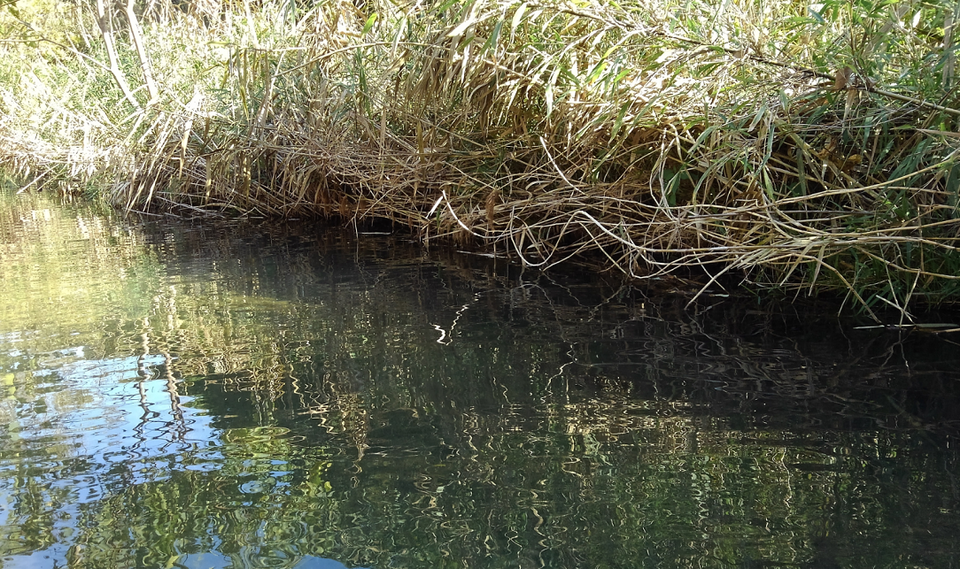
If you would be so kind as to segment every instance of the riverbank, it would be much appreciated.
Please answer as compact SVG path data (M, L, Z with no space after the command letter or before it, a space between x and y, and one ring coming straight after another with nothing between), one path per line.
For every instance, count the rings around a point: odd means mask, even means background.
M448 2L434 6L331 2L307 6L266 2L229 7L192 4L186 11L156 3L115 13L103 6L89 11L56 3L18 2L16 14L4 15L4 58L19 62L0 73L0 163L21 175L26 191L51 187L103 198L122 210L278 218L314 217L353 222L387 220L429 242L451 242L548 270L572 259L600 259L602 268L642 279L701 269L710 283L727 280L799 294L839 291L856 311L893 307L908 321L910 305L953 302L960 274L956 116L952 4L838 5L700 3L597 6L576 3Z

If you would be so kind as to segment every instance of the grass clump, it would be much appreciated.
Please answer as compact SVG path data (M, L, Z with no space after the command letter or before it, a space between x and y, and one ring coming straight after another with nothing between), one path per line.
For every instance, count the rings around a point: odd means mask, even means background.
M601 260L604 267L643 279L691 268L706 271L713 283L732 277L756 285L796 291L840 290L862 311L888 305L909 318L909 304L950 302L957 286L958 121L953 3L844 1L807 5L785 0L590 3L490 0L394 3L386 0L298 2L176 3L77 4L53 24L35 25L24 16L29 0L5 6L3 56L23 67L0 75L0 160L36 185L55 179L98 188L119 208L239 215L390 219L428 241L445 240L515 257L526 265L551 268L572 258Z

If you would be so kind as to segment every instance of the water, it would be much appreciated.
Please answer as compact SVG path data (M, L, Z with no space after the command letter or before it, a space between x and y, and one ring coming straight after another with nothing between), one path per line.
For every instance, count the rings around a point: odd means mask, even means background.
M446 567L935 568L960 567L960 483L956 442L960 427L960 351L957 338L861 329L835 317L835 307L735 301L713 292L688 309L689 294L667 282L650 291L582 275L541 275L474 255L426 250L398 236L362 235L314 224L185 223L169 219L123 221L113 213L5 191L0 197L0 555L3 567L170 567L427 568Z

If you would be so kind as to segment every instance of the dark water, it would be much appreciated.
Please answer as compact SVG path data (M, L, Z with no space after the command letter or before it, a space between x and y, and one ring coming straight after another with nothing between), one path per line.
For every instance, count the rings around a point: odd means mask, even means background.
M584 277L535 274L473 255L427 251L401 238L367 235L309 224L192 224L165 220L149 223L6 191L0 198L0 557L3 567L181 567L416 568L425 567L944 568L960 566L960 338L857 329L827 306L805 307L707 296L688 309L684 292L659 286L659 293Z

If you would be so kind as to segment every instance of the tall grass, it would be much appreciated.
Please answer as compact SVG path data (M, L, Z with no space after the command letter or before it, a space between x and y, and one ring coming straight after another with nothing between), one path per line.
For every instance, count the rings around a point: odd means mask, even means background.
M386 0L235 3L83 5L47 29L29 21L19 0L17 17L5 16L4 56L20 63L15 72L0 73L0 158L35 186L55 179L99 191L124 210L287 217L317 216L349 221L387 219L418 234L425 242L448 241L515 258L526 265L551 269L575 257L642 279L684 270L705 271L711 283L741 282L800 293L839 290L861 311L892 307L908 323L911 305L950 302L958 286L957 109L953 3L835 1L813 4L786 1L525 2L498 0L393 3Z

